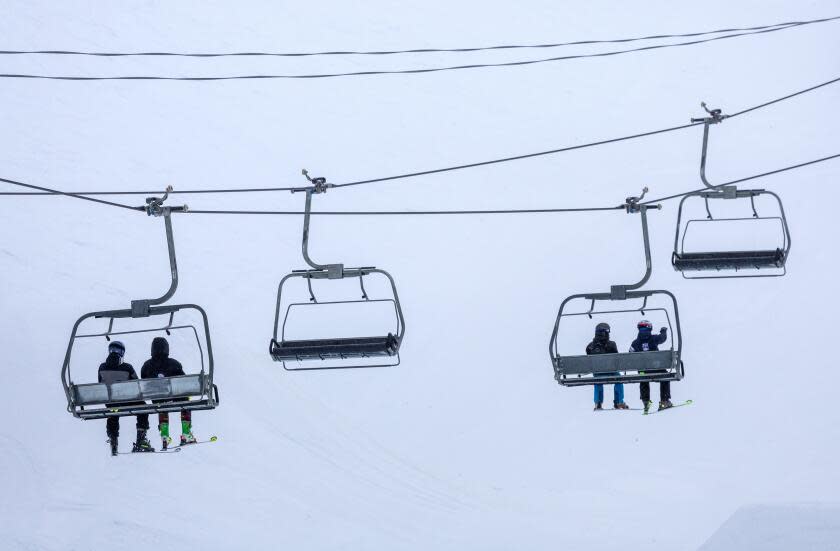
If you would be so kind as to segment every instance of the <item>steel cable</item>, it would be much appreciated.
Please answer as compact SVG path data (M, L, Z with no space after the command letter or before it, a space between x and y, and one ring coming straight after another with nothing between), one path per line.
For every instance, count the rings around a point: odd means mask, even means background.
M688 46L745 36L768 33L797 27L811 23L796 23L790 25L755 31L743 32L684 42L652 45L629 49L597 53L569 55L538 59L494 63L472 64L416 69L381 70L310 74L263 74L195 77L143 75L105 76L79 76L7 73L0 74L0 78L11 79L27 79L73 81L112 81L116 80L155 81L186 81L197 82L243 80L263 80L316 79L397 74L420 74L497 67L511 67L572 60L604 57L669 48Z
M792 21L758 26L725 28L716 30L681 33L661 34L615 39L599 39L537 44L518 44L475 47L433 48L420 48L393 50L351 50L300 52L269 52L265 51L208 53L196 53L161 51L131 52L113 52L66 50L0 50L0 55L57 55L107 57L180 57L203 58L234 57L303 57L326 56L367 55L375 56L422 53L453 53L521 49L543 49L583 45L627 43L639 41L668 39L673 38L688 38L716 34L764 30L774 28L815 24L840 19L840 16L800 21Z

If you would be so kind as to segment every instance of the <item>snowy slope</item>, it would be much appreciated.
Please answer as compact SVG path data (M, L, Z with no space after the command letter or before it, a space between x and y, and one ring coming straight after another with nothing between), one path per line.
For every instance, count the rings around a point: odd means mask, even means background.
M649 418L632 413L591 414L591 389L562 389L554 382L546 348L557 307L565 296L635 281L644 270L637 219L621 213L521 216L316 218L310 251L320 261L384 267L396 277L408 324L401 367L387 370L288 374L267 355L277 283L288 270L302 268L299 217L175 217L181 282L175 301L203 304L211 319L222 405L194 416L198 436L220 435L220 442L165 456L107 456L103 421L80 422L66 413L59 372L71 326L80 314L162 294L168 277L161 220L67 198L4 198L4 236L0 248L3 369L0 406L0 540L5 548L47 550L192 546L207 549L697 549L742 505L836 502L838 437L832 344L836 314L837 164L827 163L756 182L782 194L794 237L787 278L687 283L669 267L676 204L650 215L655 268L650 287L671 289L681 300L687 379L674 385L675 399L694 398L696 405ZM734 111L838 76L838 23L656 52L508 69L315 81L246 81L221 83L2 81L2 177L63 189L138 189L265 186L302 184L301 167L336 183L541 150L679 124L700 115L699 101ZM184 51L372 49L589 39L748 25L835 15L837 2L583 3L430 2L300 3L136 2L127 5L6 1L0 19L1 47ZM701 128L522 162L329 192L315 201L319 209L517 208L615 205L647 186L658 196L696 188ZM830 87L714 127L708 177L720 182L836 153L838 87ZM397 68L542 57L538 51L369 57L217 60L2 57L2 71L71 74L232 74ZM260 196L176 197L194 208L301 209L302 196L267 194ZM123 447L132 439L132 422L123 420ZM627 387L628 400L638 405L637 388ZM137 367L146 350L127 354Z
M837 549L840 538L840 511L834 506L807 504L791 504L780 506L751 506L740 508L699 550L706 551L742 549L761 549L769 551L783 551L789 549L807 549L813 551Z

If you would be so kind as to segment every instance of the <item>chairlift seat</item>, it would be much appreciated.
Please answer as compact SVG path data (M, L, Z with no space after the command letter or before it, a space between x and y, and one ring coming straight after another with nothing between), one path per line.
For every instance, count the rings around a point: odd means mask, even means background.
M376 357L389 357L396 356L399 350L400 338L390 332L385 336L344 338L278 341L272 338L270 349L271 356L274 360L283 362L288 361L340 359Z
M678 356L674 350L590 355L558 356L554 359L555 378L561 385L574 386L598 384L631 383L650 381L658 381L681 380L682 372Z
M679 271L700 271L730 269L738 270L743 269L780 268L784 267L785 252L778 248L774 250L741 251L681 253L675 253L672 260L673 267Z
M212 409L216 405L209 395L207 376L200 374L162 378L132 380L113 383L99 383L70 385L72 404L76 415L84 419L100 418L118 415L135 415L139 413L150 413L191 409ZM146 400L180 400L176 402L147 404ZM189 398L201 398L198 400L185 401ZM100 404L101 408L90 408Z

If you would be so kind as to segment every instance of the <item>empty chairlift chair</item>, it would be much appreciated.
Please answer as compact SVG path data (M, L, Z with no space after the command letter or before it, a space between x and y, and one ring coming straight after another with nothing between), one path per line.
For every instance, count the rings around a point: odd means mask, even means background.
M704 127L700 171L701 180L708 189L684 196L679 205L672 266L687 279L699 279L741 277L764 277L781 276L786 273L786 264L790 249L790 234L781 199L776 193L762 189L739 190L735 185L714 186L709 183L705 173L709 132L710 125L722 122L726 118L719 109L710 110L703 104L710 116L692 120L692 122L704 122ZM777 246L750 250L740 250L718 247L701 250L686 250L686 238L690 228L714 224L720 227L726 227L719 223L735 222L758 228L755 222L772 221L780 226ZM719 218L713 216L709 201L718 199L749 200L752 216ZM696 198L704 201L706 217L699 219L688 219L683 224L683 210L687 202L695 202ZM769 196L778 207L773 216L759 216L756 206L756 197Z
M326 192L330 185L322 178L311 179L304 171L313 186L292 191L304 192L306 197L302 244L302 255L310 269L296 270L285 276L278 287L273 338L271 339L269 349L272 359L280 362L287 371L384 367L398 365L400 361L399 352L405 329L404 319L394 280L388 272L374 267L347 268L342 264L320 264L313 262L308 253L308 245L312 195ZM287 337L290 321L290 312L295 308L325 309L329 305L350 305L386 304L393 309L393 325L379 334L348 337L292 339ZM319 302L313 289L313 280L344 280L349 278L358 278L361 295L359 299ZM370 299L365 286L365 279L373 276L385 277L391 293L386 298ZM285 292L289 281L305 282L308 299L302 302L287 301Z
M77 320L72 330L62 369L62 382L68 402L68 411L78 418L89 419L186 410L208 410L218 406L218 390L213 381L214 362L207 315L200 306L192 304L168 305L164 303L173 296L177 288L178 277L170 213L174 211L183 211L186 207L163 207L162 203L168 196L169 187L164 197L147 199L146 212L152 216L164 216L171 273L170 289L159 299L133 300L129 309L90 312ZM132 380L111 378L100 383L76 383L70 373L74 347L80 340L143 333L167 335L183 329L193 336L197 345L201 364L199 373L172 377ZM166 316L167 322L159 327L120 331L114 331L114 321L155 317ZM84 322L92 319L108 320L108 328L105 332L79 333ZM197 312L201 320L200 327L190 324L175 325L175 315L183 311ZM136 366L138 378L140 369Z
M684 374L682 359L682 336L677 301L673 294L666 290L640 290L650 277L652 269L648 234L647 209L661 207L638 204L642 197L627 198L626 208L628 213L640 213L641 217L646 263L646 274L637 284L612 286L610 292L576 294L568 297L561 303L550 340L549 350L556 381L563 386L578 386L598 384L631 383L680 380ZM619 314L637 312L642 316L654 311L663 312L669 328L669 349L665 350L642 352L625 352L591 355L561 353L559 342L564 335L564 320L568 322L573 317L586 316L590 318L609 319ZM611 306L603 310L597 310L595 305L608 301ZM580 304L585 308L577 311L570 311L574 304ZM613 302L628 306L612 307ZM581 349L583 343L577 342L574 347ZM656 301L663 298L662 305Z

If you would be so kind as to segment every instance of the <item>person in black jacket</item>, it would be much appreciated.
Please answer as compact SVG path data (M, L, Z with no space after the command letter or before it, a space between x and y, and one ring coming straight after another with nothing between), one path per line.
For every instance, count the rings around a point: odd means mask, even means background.
M121 341L112 341L108 347L108 355L104 363L99 366L98 375L98 382L109 384L130 380L137 380L137 375L132 365L123 362L125 347ZM149 427L148 414L139 414L136 422L137 438L132 451L154 451L146 437L146 433ZM119 418L118 416L107 417L106 430L110 445L112 455L118 455ZM136 405L142 405L142 401L135 404L106 404L106 407L113 407Z
M619 353L615 342L610 340L610 326L606 323L599 323L595 329L595 335L592 341L586 346L586 355L600 354ZM614 409L629 409L624 400L624 389L623 384L618 383L614 385ZM594 387L594 394L595 410L601 410L604 397L604 391L603 384L596 384ZM603 373L603 375L609 375L609 373Z
M151 346L151 358L145 362L141 370L142 379L153 378L172 377L185 375L182 365L176 360L169 357L169 348L168 341L162 337L154 337ZM180 441L181 445L195 443L196 440L191 430L191 410L182 410L180 414L181 420L181 436ZM161 412L159 416L159 427L163 448L166 449L171 443L171 438L169 434L169 412ZM156 402L178 401L176 400L163 400Z
M667 328L662 327L658 335L653 335L653 325L647 320L641 320L637 325L638 333L637 338L632 342L630 352L636 352L659 351L658 345L664 343L667 339ZM659 408L660 410L672 407L670 388L670 381L662 381L660 384L660 399ZM640 387L641 399L643 403L645 412L648 411L652 403L650 399L650 382L641 382ZM658 370L652 370L647 373L654 373L659 372Z

